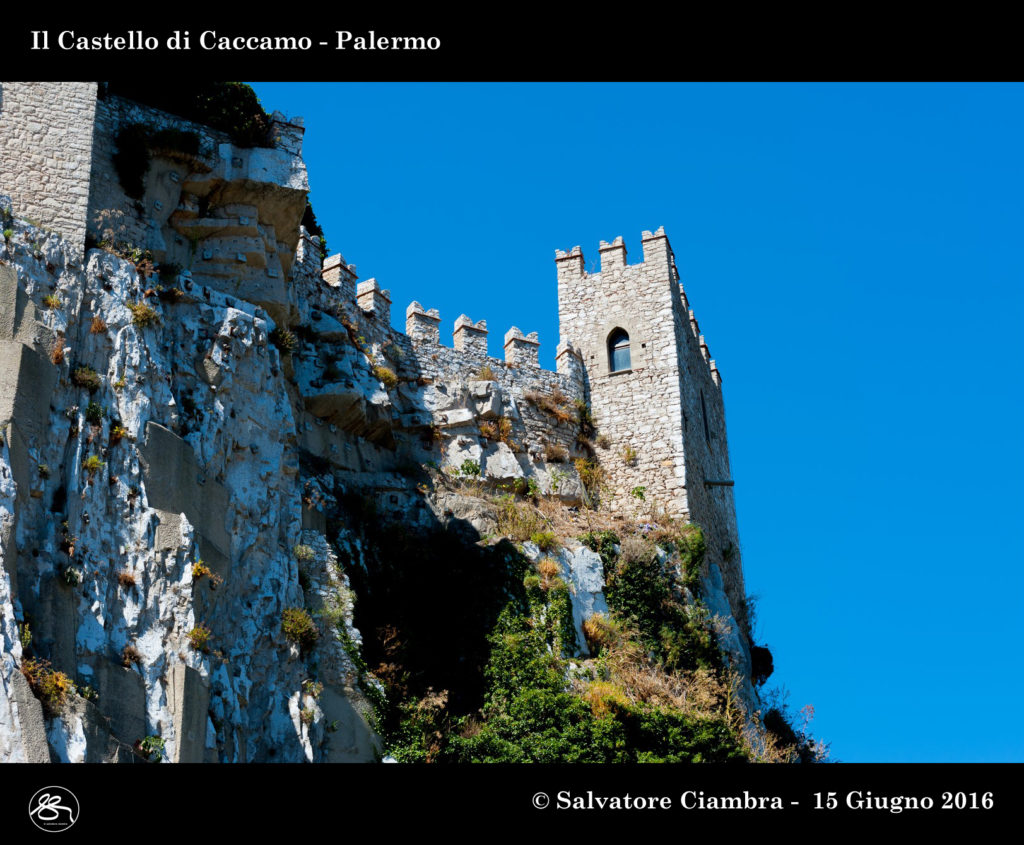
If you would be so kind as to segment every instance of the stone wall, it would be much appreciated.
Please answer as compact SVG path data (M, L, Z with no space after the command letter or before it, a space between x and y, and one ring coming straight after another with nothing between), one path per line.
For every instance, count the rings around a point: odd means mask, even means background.
M97 87L96 82L0 82L0 192L10 195L19 213L60 234L78 251L82 250L85 238Z
M621 238L601 246L601 273L585 274L582 250L556 253L561 335L579 346L586 373L593 416L599 434L608 439L609 447L597 451L607 476L612 507L631 510L639 503L629 492L643 486L646 500L656 502L678 517L688 513L684 452L680 365L673 316L672 290L676 279L671 249L662 230L658 234L644 233L644 262L634 265L626 264L626 248ZM614 330L623 328L629 336L630 368L612 372L606 343Z
M709 562L720 565L735 617L745 623L744 593L732 488L706 482L731 482L720 376L680 285L674 255L663 229L642 234L643 262L629 265L623 238L600 243L601 272L587 275L581 248L556 252L561 336L579 345L600 445L596 453L607 476L612 508L643 512L663 506L673 515L697 522L706 530ZM608 341L618 328L628 333L630 367L613 369ZM643 486L643 501L631 494Z

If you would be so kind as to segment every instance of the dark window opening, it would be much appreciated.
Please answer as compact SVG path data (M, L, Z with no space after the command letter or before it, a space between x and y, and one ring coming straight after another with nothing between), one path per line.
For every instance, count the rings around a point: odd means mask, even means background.
M610 370L613 372L631 369L631 364L629 343L629 335L622 329L615 329L609 337L608 344Z

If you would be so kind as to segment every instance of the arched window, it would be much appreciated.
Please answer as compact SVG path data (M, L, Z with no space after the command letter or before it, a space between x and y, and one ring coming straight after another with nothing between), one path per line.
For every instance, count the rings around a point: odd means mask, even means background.
M625 330L618 328L613 331L609 337L608 342L609 363L611 372L631 369L629 341L629 336Z

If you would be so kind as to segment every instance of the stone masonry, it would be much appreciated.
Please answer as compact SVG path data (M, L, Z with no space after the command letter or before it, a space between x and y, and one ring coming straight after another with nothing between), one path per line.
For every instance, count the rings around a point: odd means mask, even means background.
M561 335L579 345L586 373L587 391L598 432L608 439L608 447L597 451L608 478L613 508L626 511L637 506L641 492L646 503L701 524L707 537L709 561L720 565L736 618L745 618L743 584L726 436L721 378L687 301L676 266L674 254L663 229L642 234L643 262L628 265L623 238L600 243L601 272L587 274L581 247L556 252L560 326ZM628 335L629 367L613 368L610 342L622 330Z
M89 192L97 86L96 82L0 82L0 181L19 213L35 220L45 228L55 230L79 250L84 245Z

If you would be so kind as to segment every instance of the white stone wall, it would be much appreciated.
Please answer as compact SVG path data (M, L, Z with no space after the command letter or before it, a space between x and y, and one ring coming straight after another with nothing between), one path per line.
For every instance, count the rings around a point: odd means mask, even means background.
M557 255L560 328L562 336L579 347L586 370L592 411L597 430L611 442L607 449L598 449L598 457L607 474L611 506L629 511L639 504L629 493L636 487L645 487L645 502L663 507L679 517L688 514L683 435L680 366L674 322L672 293L674 269L667 239L660 231L658 235L645 234L643 263L628 266L622 241L601 247L602 272L586 275L582 250ZM631 366L627 371L611 372L606 340L617 327L629 333Z
M0 193L10 194L18 213L61 235L78 251L82 251L85 235L97 86L95 82L0 82Z
M581 351L597 434L608 438L609 446L596 452L608 478L610 504L621 511L642 513L655 507L666 507L671 514L699 523L706 533L709 562L719 564L736 619L745 625L744 591L732 487L706 486L705 481L731 481L720 377L681 288L672 250L663 230L642 233L643 262L629 265L623 239L600 245L601 271L587 275L582 251L556 252L561 337L577 345ZM607 340L617 327L630 334L630 370L611 372ZM630 494L636 487L644 487L644 503Z

